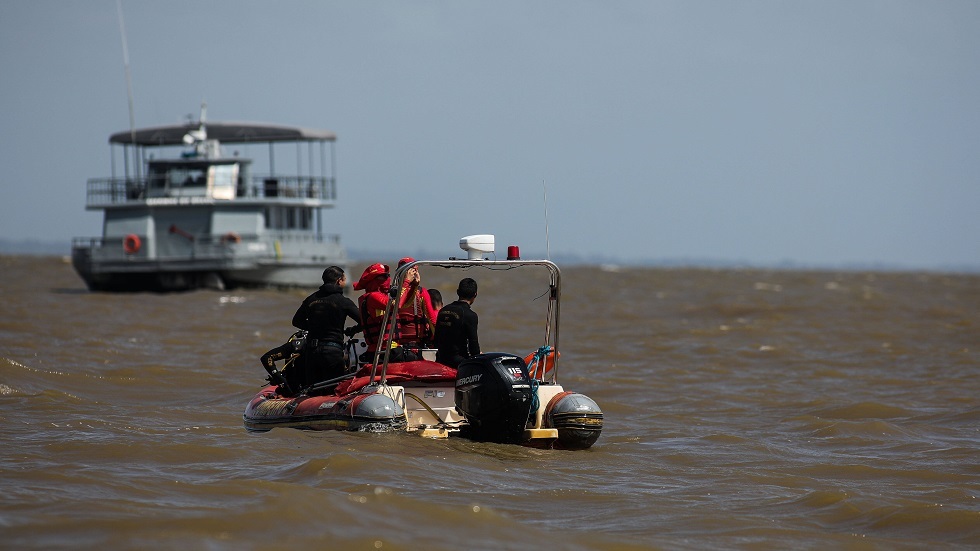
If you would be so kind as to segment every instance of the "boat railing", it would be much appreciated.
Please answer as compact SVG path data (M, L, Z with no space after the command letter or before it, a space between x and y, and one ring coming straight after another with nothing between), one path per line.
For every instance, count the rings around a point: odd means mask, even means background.
M339 234L314 235L272 231L261 234L242 234L231 232L219 235L190 236L179 254L166 253L160 248L153 249L151 258L151 247L146 245L147 237L133 234L119 237L75 237L72 241L73 254L86 254L93 261L145 261L150 259L154 262L172 260L215 260L239 258L277 258L281 260L288 260L288 252L284 255L279 244L306 242L328 242L339 244L340 240Z
M444 268L507 270L529 266L544 267L549 274L547 320L543 345L539 350L545 359L549 351L554 351L553 359L547 360L552 366L537 371L536 376L539 381L543 381L547 378L553 383L557 383L559 325L561 286L561 279L559 267L549 260L522 259L518 258L504 260L490 259L452 259L446 260L414 260L399 266L391 276L392 299L387 302L380 326L381 341L395 342L395 332L398 325L395 321L397 304L402 304L402 296L406 289L406 278L413 268L420 266L432 266ZM380 384L385 384L386 375L392 352L390 347L377 347L372 364L372 380L375 375L380 373Z
M302 176L255 175L247 182L241 181L235 191L235 199L288 201L292 199L302 200L313 199L326 203L336 201L336 181L333 177ZM86 208L95 208L132 203L142 203L151 198L162 198L203 197L201 189L185 189L181 188L163 189L151 188L149 178L94 178L87 181ZM227 199L213 199L218 202Z

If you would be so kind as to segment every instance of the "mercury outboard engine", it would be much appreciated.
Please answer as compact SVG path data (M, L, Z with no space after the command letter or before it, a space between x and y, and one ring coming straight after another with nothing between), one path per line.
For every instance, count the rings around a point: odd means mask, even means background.
M455 406L469 424L462 430L462 435L477 440L505 443L517 443L521 441L527 424L533 399L530 380L524 361L515 355L499 353L479 355L461 362L458 367L455 390Z

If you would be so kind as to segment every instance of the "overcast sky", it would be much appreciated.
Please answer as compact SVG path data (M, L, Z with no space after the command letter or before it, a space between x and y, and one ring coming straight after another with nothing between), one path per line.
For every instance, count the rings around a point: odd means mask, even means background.
M961 1L485 1L191 1L141 2L122 0L138 127L180 122L207 100L209 120L258 121L332 130L337 133L339 204L327 217L327 231L340 234L350 250L432 251L454 256L460 235L496 233L499 255L512 243L527 252L545 252L545 183L551 252L630 261L691 259L775 265L786 262L828 266L879 264L926 269L980 266L980 1ZM116 1L0 0L0 176L0 239L62 241L101 234L101 213L85 211L85 181L110 175L109 135L130 127L122 45Z

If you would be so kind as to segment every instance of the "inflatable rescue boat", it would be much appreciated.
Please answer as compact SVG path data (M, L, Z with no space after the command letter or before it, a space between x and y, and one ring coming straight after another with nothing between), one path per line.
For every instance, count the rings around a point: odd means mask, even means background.
M406 362L389 362L390 349L377 351L374 363L354 367L357 372L301 390L295 395L285 395L275 383L260 390L244 409L244 426L251 431L266 431L279 427L313 430L382 431L409 431L426 437L441 438L456 435L480 441L520 444L546 448L587 449L596 442L602 430L603 415L597 404L587 396L566 390L558 382L558 332L560 289L560 272L556 264L546 260L521 260L512 246L507 260L486 259L481 256L493 252L493 235L463 237L459 245L469 253L469 258L440 261L412 261L396 269L391 288L401 290L404 279L413 266L433 266L462 269L544 267L549 273L548 325L541 346L531 354L487 353L465 360L455 369L428 359ZM395 311L399 296L389 301L380 332L393 342ZM277 371L270 370L270 381L276 382Z

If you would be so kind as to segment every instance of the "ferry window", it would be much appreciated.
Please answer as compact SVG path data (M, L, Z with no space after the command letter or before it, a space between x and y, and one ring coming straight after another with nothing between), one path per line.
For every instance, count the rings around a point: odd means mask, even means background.
M265 227L271 229L277 229L281 230L286 229L292 230L297 229L307 230L312 228L313 218L312 209L308 208L296 207L283 208L279 207L269 207L265 209Z
M231 164L229 165L217 165L210 167L210 171L212 178L212 182L210 192L210 196L216 199L234 199L236 194L236 185L239 164Z
M166 173L157 169L152 169L149 178L149 190L164 190L166 187Z
M207 182L207 175L203 169L186 167L173 167L168 172L168 183L170 188L206 187Z

